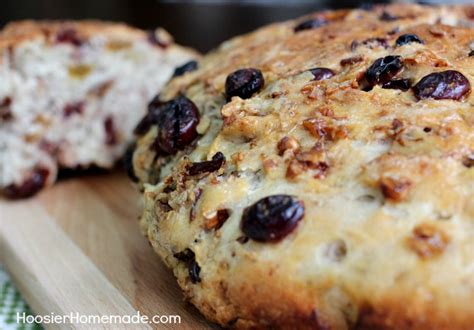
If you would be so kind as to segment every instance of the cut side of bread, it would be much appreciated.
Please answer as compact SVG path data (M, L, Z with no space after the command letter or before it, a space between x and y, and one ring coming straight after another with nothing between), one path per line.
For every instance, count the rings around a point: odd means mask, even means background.
M92 21L37 22L24 21L9 24L0 33L0 188L9 197L28 197L43 187L54 182L59 168L84 168L92 165L109 169L122 155L132 136L133 128L146 111L147 104L169 79L175 68L198 56L193 51L177 46L162 28L152 32L146 32L121 24Z

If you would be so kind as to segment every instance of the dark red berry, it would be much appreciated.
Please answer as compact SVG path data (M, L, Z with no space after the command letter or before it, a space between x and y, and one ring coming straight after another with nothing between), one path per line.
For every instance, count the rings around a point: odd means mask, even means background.
M158 123L161 107L163 103L160 99L160 95L158 94L152 99L148 105L148 109L147 113L141 120L137 125L134 130L134 134L140 136L145 134L148 132L152 125L156 125Z
M300 31L312 29L320 27L325 25L329 22L325 19L320 17L318 18L310 19L302 22L295 26L294 31L295 32L300 32Z
M225 161L225 157L221 152L217 152L212 158L212 160L208 161L198 162L190 164L190 165L187 170L188 174L192 176L204 173L208 173L216 171L220 169L224 163Z
M240 69L228 75L225 84L225 88L227 100L230 101L233 96L237 96L243 99L248 99L255 93L261 90L264 85L264 78L260 70L252 68L246 68L244 69Z
M403 91L407 91L411 87L411 83L409 79L399 79L395 80L392 80L387 82L382 85L382 88L387 89L398 89Z
M11 110L12 98L8 96L7 95L0 103L0 120L7 121L12 119L13 117L12 111Z
M84 102L78 101L80 102L75 102L66 104L63 110L64 115L65 117L69 117L74 114L82 114L84 110Z
M310 71L313 75L313 80L316 81L329 79L335 75L334 71L330 69L326 68L312 68L314 69L310 69Z
M285 195L273 195L261 199L257 202L244 210L242 218L241 227L244 234L251 239L263 242L275 242L280 240L292 232L296 227L298 223L304 216L304 204L293 196Z
M415 34L403 34L397 38L396 43L397 46L401 46L413 42L423 44L424 42Z
M27 198L31 197L41 190L45 186L49 173L48 169L38 167L40 168L35 168L28 178L20 185L13 184L6 187L3 192L6 197L12 199L20 199Z
M156 124L156 121L154 117L149 113L147 113L141 120L137 125L134 130L134 134L138 135L139 136L146 134L149 130L153 124Z
M469 80L460 72L453 70L449 70L447 71L431 73L420 80L413 88L415 95L418 99L425 99L429 98L438 99L446 99L459 100L470 93L471 89Z
M185 73L197 70L198 66L198 65L197 61L193 60L190 61L176 68L174 72L172 77L176 77L184 75Z
M150 112L154 111L157 108L163 104L163 101L161 101L161 97L160 94L158 94L153 97L153 98L149 103L147 107L149 113Z
M182 261L187 262L192 260L195 258L195 254L194 253L191 249L187 248L186 249L180 252L174 254L174 257L179 260Z
M377 59L367 70L365 74L365 80L369 86L374 86L378 84L383 84L391 80L397 73L401 71L403 64L400 56L385 56L387 57Z
M163 104L157 110L157 122L159 129L155 144L158 150L166 154L175 154L178 150L182 150L196 139L198 135L196 128L199 122L200 118L199 112L195 104L190 100L184 96L179 96L174 99Z
M135 145L130 145L127 149L123 157L123 165L126 171L129 178L134 182L138 182L139 180L135 174L135 172L133 166L133 156L135 149Z
M69 43L77 47L81 46L83 43L76 30L69 28L70 29L65 29L58 32L56 36L56 42L59 43Z
M186 249L178 253L174 253L174 257L181 261L186 263L187 264L188 272L191 282L194 284L201 282L200 275L200 267L196 261L195 258L195 254L191 249L187 248Z
M116 145L118 141L117 138L117 134L114 121L112 117L110 116L109 116L105 119L104 124L104 128L106 137L105 139L105 143L110 146L115 145Z

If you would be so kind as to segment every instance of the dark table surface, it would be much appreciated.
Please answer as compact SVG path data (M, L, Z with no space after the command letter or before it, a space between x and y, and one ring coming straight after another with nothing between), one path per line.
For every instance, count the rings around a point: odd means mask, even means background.
M233 36L247 32L268 23L297 17L315 10L326 8L356 7L374 1L340 0L336 1L324 0L202 0L195 1L157 0L1 0L2 8L0 12L0 26L10 21L21 19L76 19L93 18L106 20L123 21L141 28L148 29L161 26L168 30L175 38L181 44L193 47L201 51L206 51L216 46L221 42Z

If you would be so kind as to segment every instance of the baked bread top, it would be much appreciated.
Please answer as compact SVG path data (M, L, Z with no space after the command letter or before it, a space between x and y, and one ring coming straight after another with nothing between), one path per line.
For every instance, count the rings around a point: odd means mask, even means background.
M137 130L139 137L133 158L134 174L144 188L145 210L140 224L158 254L172 267L185 294L208 318L223 325L241 327L343 329L347 328L408 329L470 329L474 321L474 312L470 305L474 298L473 266L474 204L471 197L474 192L474 111L471 87L474 77L472 7L428 7L416 5L392 5L370 9L319 12L300 19L271 25L250 34L230 40L200 61L198 69L172 80L152 106Z

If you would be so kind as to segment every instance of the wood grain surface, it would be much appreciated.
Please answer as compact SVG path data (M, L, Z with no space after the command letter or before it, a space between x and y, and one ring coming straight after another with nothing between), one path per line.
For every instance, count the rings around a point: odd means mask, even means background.
M164 266L139 231L137 221L140 211L140 196L124 174L117 171L106 175L87 175L62 181L42 192L33 199L15 202L0 200L0 260L11 274L19 289L35 313L43 315L53 313L61 315L76 312L86 315L133 315L138 311L145 315L180 315L181 323L177 325L165 324L151 325L152 328L199 329L214 327L203 319L194 307L185 302L171 271ZM117 325L97 325L92 328L117 329ZM74 324L74 329L91 329L90 325ZM136 325L121 326L136 329ZM47 328L62 328L59 326L47 326ZM145 325L141 328L151 328Z

